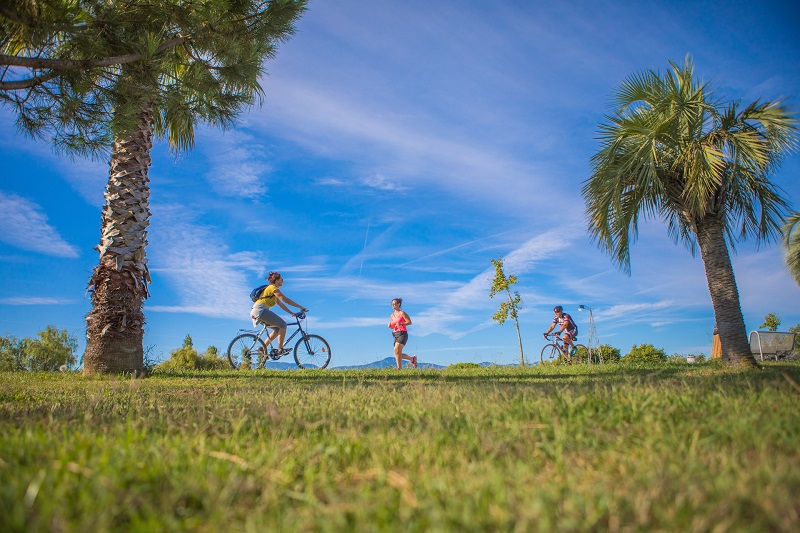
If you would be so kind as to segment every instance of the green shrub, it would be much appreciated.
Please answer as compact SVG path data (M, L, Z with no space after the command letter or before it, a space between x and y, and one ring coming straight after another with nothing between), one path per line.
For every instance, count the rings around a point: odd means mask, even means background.
M65 330L58 331L54 326L47 326L45 330L38 333L38 338L25 338L18 340L13 337L0 337L0 370L7 371L54 371L72 368L76 362L77 339Z
M604 364L615 363L619 363L621 357L619 349L612 346L608 344L604 344L599 346Z
M14 337L0 337L0 371L21 371L25 370L23 363L25 358L21 351L20 342Z
M170 354L170 359L154 367L155 372L181 369L192 370L203 370L224 369L228 367L228 363L226 359L221 358L218 354L218 349L214 346L209 346L205 354L200 354L193 346L193 342L190 335L186 335L183 346L179 349L173 350Z
M663 362L667 360L666 352L662 349L657 349L651 344L643 344L639 345L633 345L630 352L621 360L627 363L637 363L642 362L646 363Z
M229 364L226 358L221 357L218 353L218 349L212 345L207 348L206 352L199 357L198 362L198 368L201 370L228 369L230 368Z
M683 354L675 353L667 357L667 361L671 363L686 363L687 359L690 355L694 355L696 364L702 362L706 360L706 356L702 353L696 354Z
M458 363L452 364L448 366L448 369L477 369L484 368L480 364L472 362L462 362Z

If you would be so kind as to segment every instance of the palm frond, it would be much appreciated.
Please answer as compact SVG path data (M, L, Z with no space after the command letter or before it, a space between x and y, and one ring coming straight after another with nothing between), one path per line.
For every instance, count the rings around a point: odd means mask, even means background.
M794 277L798 285L800 285L800 212L796 212L787 218L785 224L782 228L784 238L783 243L785 247L786 255L786 261L789 271Z
M725 221L723 233L732 248L737 240L753 238L760 244L775 238L788 205L785 194L768 179L786 154L797 148L797 116L781 102L755 102L743 108L739 102L724 104L716 101L708 85L694 79L692 59L688 55L683 64L670 62L670 68L664 75L648 70L628 76L615 94L615 108L599 125L599 151L590 159L592 171L582 188L590 234L623 270L629 272L629 245L636 240L639 217L664 219L672 240L683 242L693 254L696 243L697 222L709 216Z

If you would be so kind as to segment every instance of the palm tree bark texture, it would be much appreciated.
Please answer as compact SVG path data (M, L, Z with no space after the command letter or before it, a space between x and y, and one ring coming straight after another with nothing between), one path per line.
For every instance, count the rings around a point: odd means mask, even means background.
M95 268L89 282L93 308L86 317L87 329L87 343L84 358L84 374L131 372L142 372L144 368L143 339L144 316L143 309L144 300L149 296L148 285L151 281L145 251L150 214L149 205L149 172L153 130L153 112L151 104L144 104L137 116L136 128L129 134L115 141L111 158L109 179L105 194L106 203L102 216L100 244L94 248L100 253L99 263Z
M709 291L717 322L722 349L722 358L735 365L758 366L751 354L737 288L728 248L724 236L724 225L714 213L696 221L697 240L705 270Z

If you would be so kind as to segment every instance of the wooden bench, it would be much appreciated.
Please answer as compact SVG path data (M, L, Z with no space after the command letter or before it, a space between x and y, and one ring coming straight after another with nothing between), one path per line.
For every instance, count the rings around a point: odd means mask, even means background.
M753 355L763 361L765 356L770 358L774 357L777 362L780 359L786 360L795 358L794 348L796 333L784 332L751 331L749 338L750 347Z

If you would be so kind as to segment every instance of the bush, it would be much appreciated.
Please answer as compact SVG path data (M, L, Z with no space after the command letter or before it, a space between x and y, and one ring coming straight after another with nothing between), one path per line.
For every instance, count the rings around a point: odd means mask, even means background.
M38 339L26 338L19 340L13 337L0 337L0 370L7 371L57 371L63 369L71 369L76 362L77 339L65 330L58 331L54 326L48 326L45 330L38 333Z
M694 355L696 363L700 363L705 361L706 357L703 353L695 354L683 354L675 353L667 357L667 361L671 363L686 363L689 356Z
M193 346L193 342L190 335L187 335L184 340L184 344L180 349L174 350L170 353L170 359L154 367L154 371L163 371L180 369L193 370L201 370L222 369L227 368L228 364L226 359L221 358L218 354L218 349L214 346L209 346L205 354L199 354Z
M472 362L461 362L453 364L448 366L448 369L479 369L484 368L480 364Z
M630 352L624 357L623 361L627 363L652 363L663 362L667 360L666 352L662 349L657 349L651 344L642 344L640 345L633 345Z
M608 344L604 344L599 346L599 347L604 364L615 363L619 363L621 357L619 349L612 346Z

